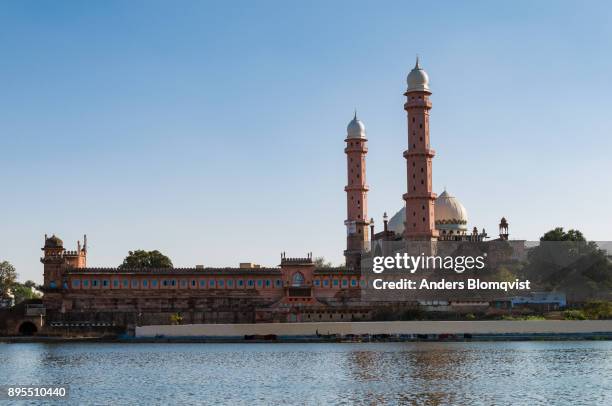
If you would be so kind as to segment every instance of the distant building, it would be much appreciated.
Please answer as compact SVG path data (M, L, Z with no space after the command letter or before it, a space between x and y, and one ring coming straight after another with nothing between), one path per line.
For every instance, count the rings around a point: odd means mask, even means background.
M539 311L552 311L565 308L567 304L565 292L532 292L524 295L513 297L511 303L513 308L528 308Z
M9 308L13 306L14 306L14 296L10 288L5 296L0 296L0 308Z
M526 309L538 312L547 312L561 310L567 306L566 294L562 292L531 292L523 295L499 299L491 301L492 308L508 310L517 310Z

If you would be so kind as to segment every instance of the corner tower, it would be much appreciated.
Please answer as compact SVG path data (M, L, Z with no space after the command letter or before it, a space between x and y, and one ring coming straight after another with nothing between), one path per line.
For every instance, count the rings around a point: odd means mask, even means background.
M45 244L41 249L45 255L40 259L43 264L44 282L44 287L50 289L58 289L62 287L66 287L66 280L64 276L65 270L69 268L82 268L86 267L87 248L87 237L85 234L83 246L82 247L80 241L77 242L77 251L72 251L66 250L63 245L63 241L58 237L53 234L50 238L45 234Z
M365 127L355 114L353 120L348 124L345 151L347 158L347 185L345 189L347 196L347 218L345 222L347 230L347 245L344 253L346 260L346 266L351 269L356 269L360 267L361 256L369 239L367 207L367 193L369 189L366 183L366 165L367 143Z
M408 148L403 155L407 161L407 191L403 196L406 203L404 239L409 240L435 240L438 236L438 232L435 228L434 206L436 194L432 192L432 162L435 152L430 148L429 117L431 106L428 74L421 68L417 56L416 65L407 77L408 88L404 95L408 98L403 108L407 111L408 129Z

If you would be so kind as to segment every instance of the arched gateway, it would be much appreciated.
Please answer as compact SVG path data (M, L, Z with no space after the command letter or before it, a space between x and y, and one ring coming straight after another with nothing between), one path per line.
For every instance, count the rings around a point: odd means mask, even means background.
M34 335L38 332L38 328L37 327L33 322L29 321L23 321L19 326L18 331L20 335L25 336L30 336Z

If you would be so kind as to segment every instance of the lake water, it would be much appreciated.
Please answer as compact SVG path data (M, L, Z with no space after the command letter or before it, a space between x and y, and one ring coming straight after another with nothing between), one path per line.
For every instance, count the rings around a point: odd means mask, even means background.
M69 404L115 405L120 404L221 404L236 405L269 404L316 404L503 405L612 405L612 342L583 341L578 342L414 343L296 344L116 344L112 343L60 344L0 344L0 384L33 385L70 385Z

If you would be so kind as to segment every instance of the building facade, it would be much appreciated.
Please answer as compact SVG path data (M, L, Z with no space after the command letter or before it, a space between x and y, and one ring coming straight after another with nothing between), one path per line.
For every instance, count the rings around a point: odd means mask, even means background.
M370 320L379 303L363 302L360 295L366 283L361 271L361 258L373 250L376 241L397 240L433 242L438 239L483 240L487 237L485 230L467 232L467 212L458 200L445 191L438 197L432 190L432 162L434 152L430 145L429 112L431 108L429 78L417 60L416 65L407 78L405 110L407 115L408 147L404 153L407 166L407 190L403 197L406 205L390 220L384 215L384 231L375 234L373 219L368 219L366 169L367 141L365 127L356 114L347 127L344 150L347 162L346 208L346 232L345 266L334 268L317 267L311 253L301 258L291 258L282 253L278 266L266 268L245 264L232 268L167 268L157 269L93 268L87 266L87 236L73 252L65 249L63 241L55 235L45 236L42 259L44 278L44 302L48 327L103 325L122 327L139 324L167 324L179 318L185 323L231 323ZM500 227L500 239L508 240L508 222L503 218Z
M61 239L54 236L45 239L41 261L44 269L45 303L49 323L59 325L92 322L116 325L167 323L177 314L187 323L238 323L331 320L362 320L368 318L370 309L360 305L358 301L362 281L359 270L316 267L311 254L303 258L289 258L282 254L279 267L267 268L243 265L235 268L170 268L152 269L96 268L86 267L86 246L76 251L65 250Z

